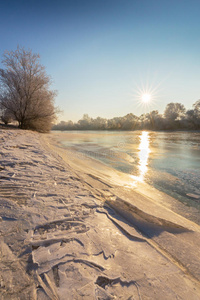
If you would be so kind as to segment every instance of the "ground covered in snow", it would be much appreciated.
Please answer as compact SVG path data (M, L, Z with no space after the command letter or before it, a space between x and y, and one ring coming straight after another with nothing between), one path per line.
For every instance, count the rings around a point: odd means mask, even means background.
M47 143L52 141L49 137L37 133L17 130L0 130L0 274L0 299L85 299L130 299L200 299L200 230L199 226L177 215L161 205L155 203L149 198L136 192L131 193L132 201L130 201L130 192L125 190L91 174L88 169L82 171L70 164L70 155L63 159L64 152Z

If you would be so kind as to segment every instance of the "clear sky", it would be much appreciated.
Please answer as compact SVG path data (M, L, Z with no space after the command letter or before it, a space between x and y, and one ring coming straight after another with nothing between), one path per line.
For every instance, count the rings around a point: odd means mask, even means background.
M18 45L30 48L41 55L41 61L46 67L54 82L52 88L59 91L55 102L64 112L60 119L77 121L84 113L88 113L91 117L99 116L109 118L116 116L122 116L131 112L137 115L153 110L158 110L162 113L167 103L172 102L182 102L186 108L191 108L193 103L200 98L200 0L166 0L54 0L20 0L14 1L8 0L2 1L0 3L0 57L5 50L15 50ZM139 95L145 91L152 94L152 101L147 108L139 104Z

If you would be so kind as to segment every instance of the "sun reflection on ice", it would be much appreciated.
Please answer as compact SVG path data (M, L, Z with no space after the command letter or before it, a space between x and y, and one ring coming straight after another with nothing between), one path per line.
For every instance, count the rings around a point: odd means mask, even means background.
M150 148L149 143L150 145L149 138L149 133L145 131L143 131L139 138L140 138L140 143L138 148L139 152L138 155L139 161L138 166L139 172L139 176L130 175L132 176L130 177L137 181L142 182L144 181L144 177L148 170L148 162L150 151L151 153Z
M139 177L143 180L144 176L146 173L148 169L148 160L150 151L149 142L149 133L144 131L140 137L139 154L139 167L140 173Z

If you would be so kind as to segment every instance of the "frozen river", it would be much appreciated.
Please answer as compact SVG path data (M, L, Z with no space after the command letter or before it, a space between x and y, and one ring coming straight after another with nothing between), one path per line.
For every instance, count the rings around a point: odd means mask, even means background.
M133 185L139 181L143 181L149 184L184 203L184 204L200 209L200 132L153 132L143 131L125 132L119 131L115 132L105 131L72 131L68 132L64 131L63 136L62 145L68 147L77 152L80 157L88 156L98 160L112 168L122 172L130 174L133 180Z

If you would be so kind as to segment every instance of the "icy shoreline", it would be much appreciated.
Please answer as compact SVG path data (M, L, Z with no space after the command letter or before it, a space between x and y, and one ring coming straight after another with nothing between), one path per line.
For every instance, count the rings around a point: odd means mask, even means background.
M129 201L130 195L124 193L109 181L109 176L101 179L90 172L90 168L84 171L84 165L76 170L77 159L71 164L69 157L52 142L51 135L44 136L37 133L17 130L0 130L0 204L1 220L0 224L1 240L0 247L1 263L1 299L54 299L175 299L179 296L183 299L199 299L200 295L199 278L200 280L199 226L153 202L138 193L133 194L135 206Z

